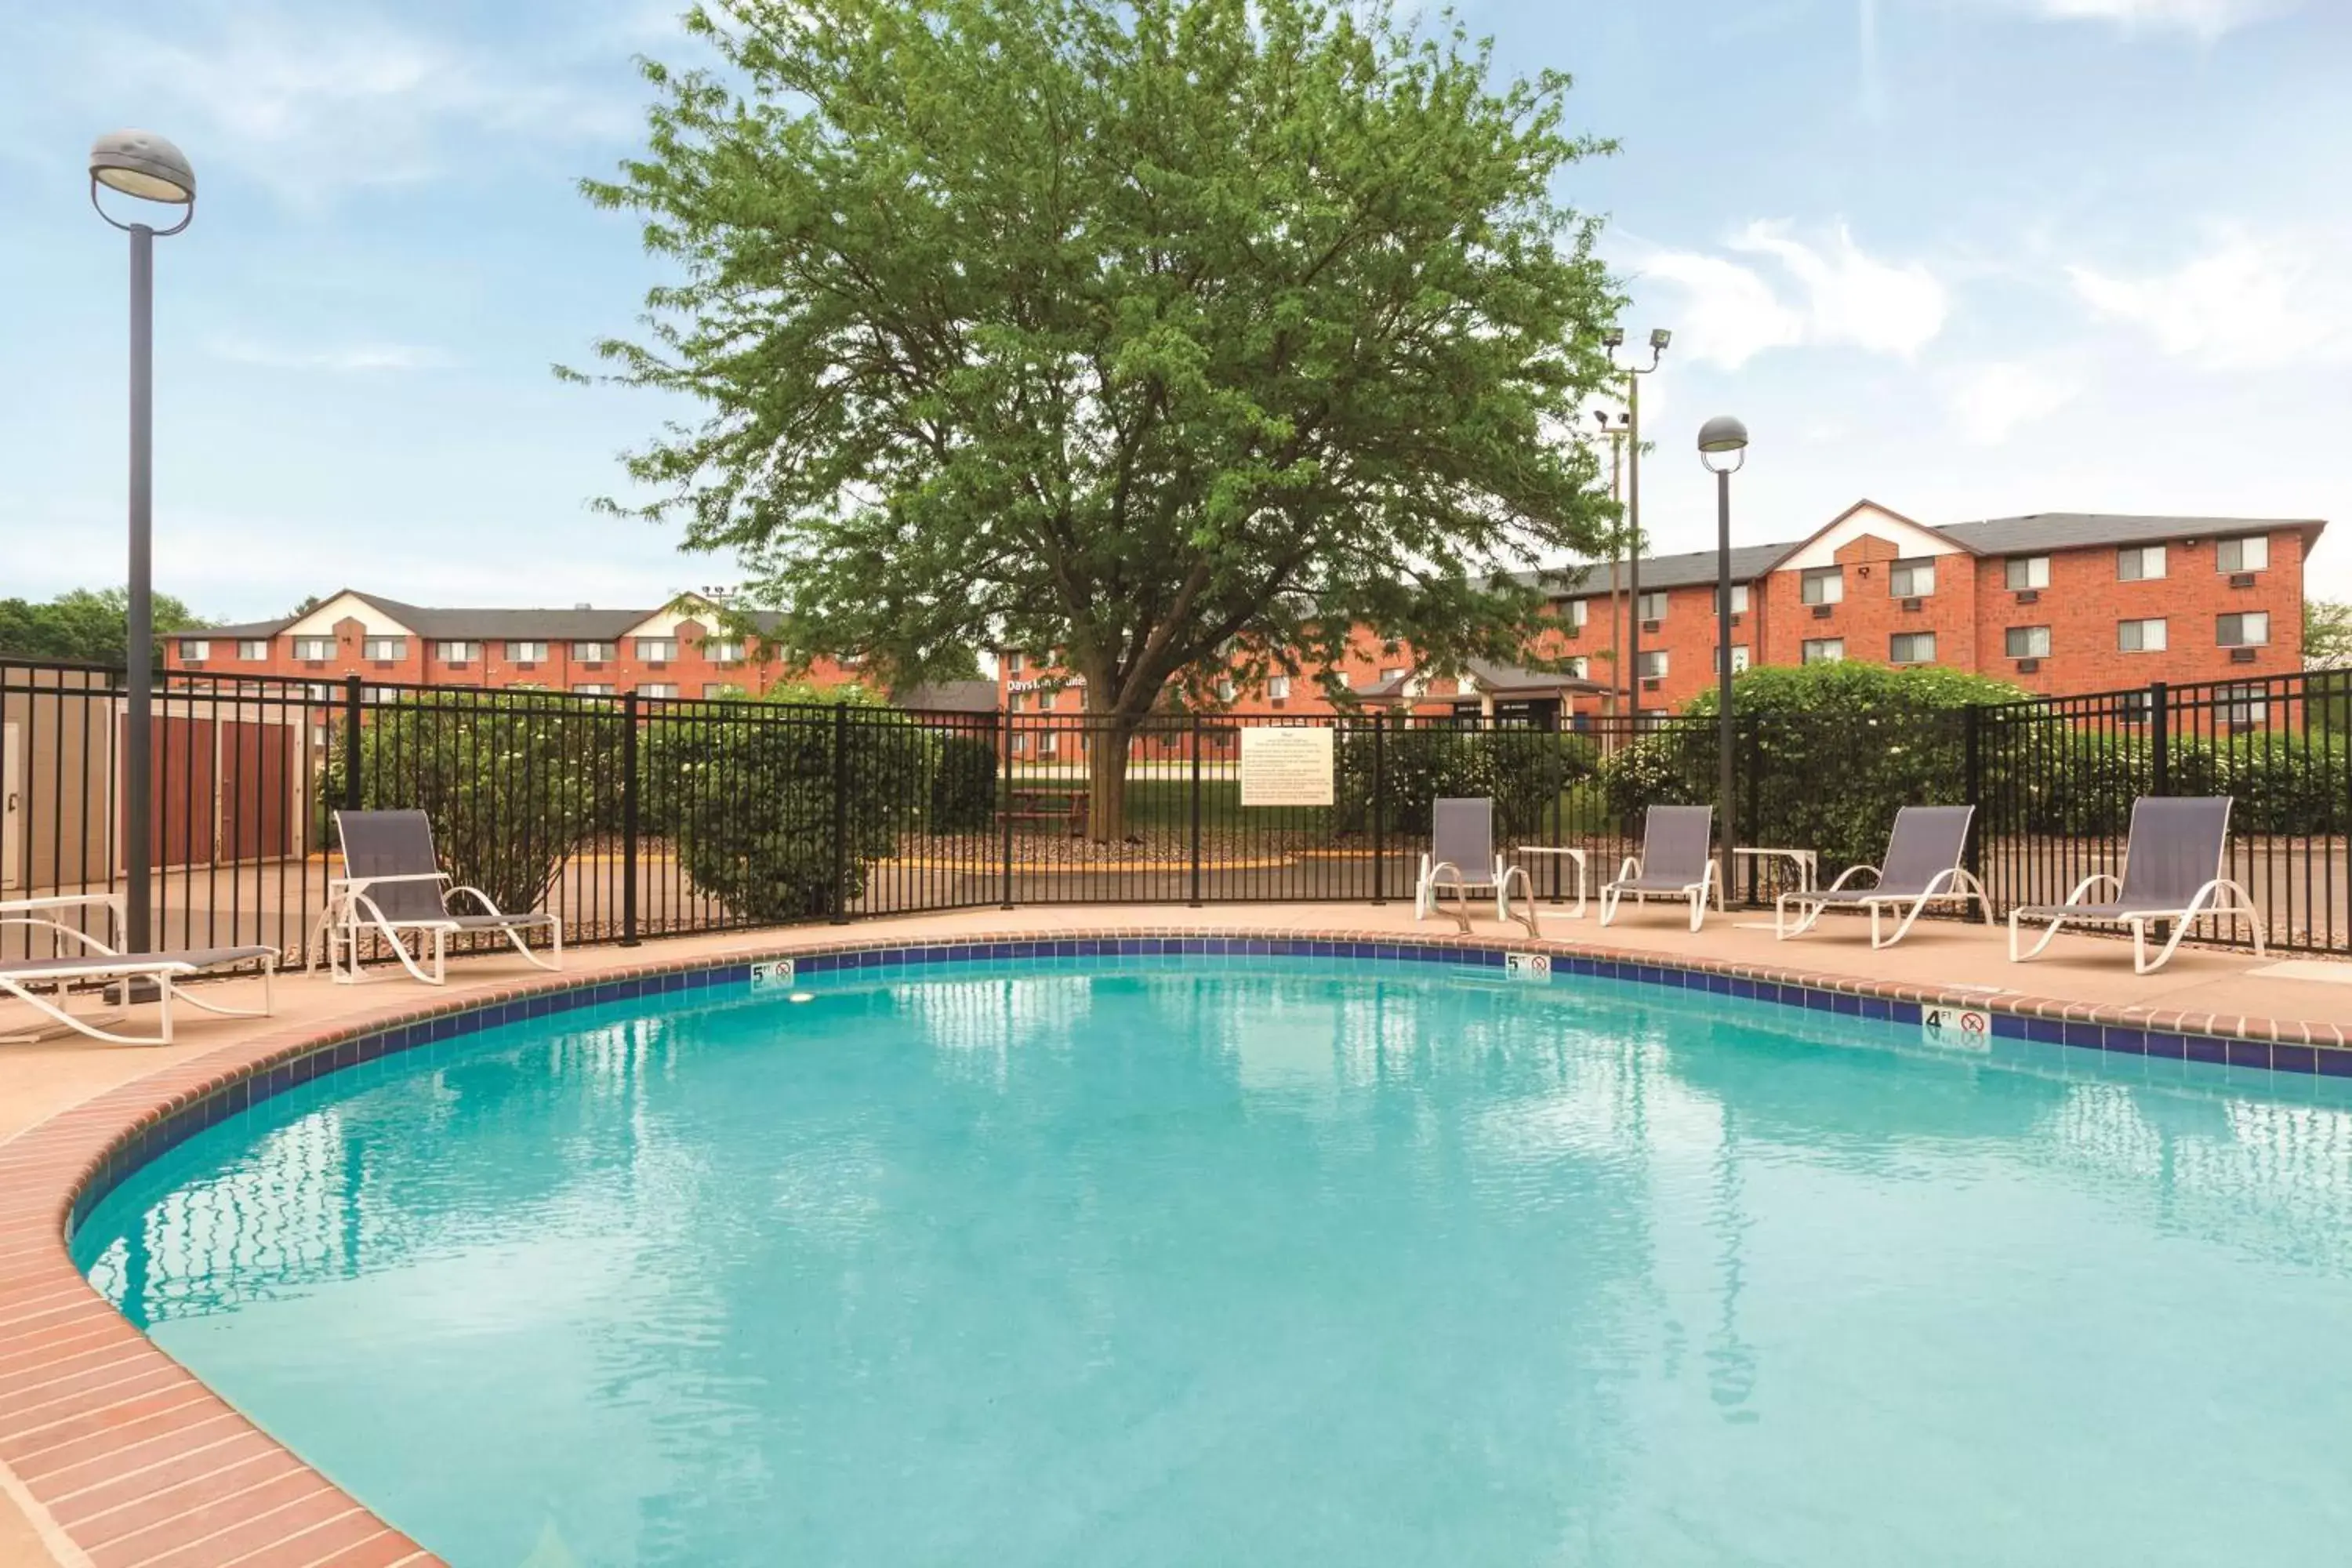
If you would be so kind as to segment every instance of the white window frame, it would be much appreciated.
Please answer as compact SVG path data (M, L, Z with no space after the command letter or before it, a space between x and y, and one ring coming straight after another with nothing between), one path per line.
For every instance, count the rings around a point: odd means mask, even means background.
M363 637L361 652L363 658L375 661L396 661L404 658L406 637L398 636Z
M1801 576L1801 602L1806 605L1835 605L1843 602L1843 566L1806 569Z
M2269 567L2269 536L2263 534L2231 537L2217 541L2215 549L2216 571L2222 574L2257 573Z
M699 647L706 661L717 663L740 663L744 657L744 644L740 638L705 638Z
M1669 649L1642 649L1636 659L1635 678L1642 679L1663 679L1667 677L1670 668Z
M2047 553L2033 555L2015 555L2006 558L2004 564L2004 583L2007 589L2014 592L2044 590L2049 587L2051 579L2051 558Z
M2215 693L2216 707L2221 711L2224 722L2233 728L2253 728L2266 723L2268 715L2268 689L2261 684L2232 684L2221 687Z
M1570 676L1577 680L1589 679L1589 656L1573 656L1567 660L1567 669Z
M675 637L641 637L634 639L635 658L643 663L664 663L676 662L678 642Z
M479 645L472 641L461 639L443 639L433 643L434 656L446 663L457 663L469 662L479 657Z
M674 681L640 682L635 689L638 696L659 699L668 699L678 697L678 687Z
M2160 544L2119 547L2116 556L2116 577L2119 582L2158 581L2168 576L2167 546Z
M1888 580L1891 596L1898 598L1931 597L1936 592L1936 559L1931 557L1899 558L1890 563ZM1924 574L1924 586L1921 580Z
M746 695L745 688L739 682L706 682L702 688L701 695L704 700L727 700L741 698Z
M2269 646L2270 616L2267 611L2233 612L2217 616L2217 646L2228 647L2259 647ZM2260 636L2247 637L2245 622L2260 621ZM2231 622L2238 623L2239 637L2233 640L2225 635Z
M614 686L608 682L583 682L572 685L570 689L574 695L595 696L611 696L614 694Z
M330 637L299 637L292 638L292 657L299 662L322 662L334 658L335 639Z
M1668 616L1671 601L1669 590L1646 590L1637 596L1635 606L1635 618L1645 623L1664 621Z
M1747 614L1749 608L1749 585L1743 583L1732 584L1730 592L1730 613L1736 616Z
M617 646L610 641L573 640L569 645L569 656L573 661L586 663L600 663L617 662Z
M2038 659L2051 657L2052 638L2051 627L2045 625L2008 626L2004 631L2004 657L2013 659ZM2027 646L2021 650L2015 644L2020 634L2025 634Z
M1743 672L1750 667L1748 645L1736 643L1731 646L1731 668L1734 675ZM1721 671L1721 644L1717 644L1714 649L1711 662L1713 672L1719 675Z
M177 639L178 656L184 662L205 662L210 659L211 638L186 638Z
M505 645L507 657L511 663L544 663L549 656L549 644L543 640L521 639L509 639Z
M1291 694L1289 677L1282 675L1273 675L1268 678L1266 685L1267 695L1270 700L1278 701L1286 700Z
M1801 664L1807 664L1842 661L1844 657L1843 637L1803 639L1801 645Z
M1566 624L1572 627L1581 628L1589 625L1589 600L1582 597L1567 599L1564 603L1564 619Z
M1906 667L1936 663L1936 634L1932 631L1895 633L1890 636L1888 663L1893 666ZM1907 641L1915 645L1923 637L1928 648L1925 657L1900 658L1895 652L1896 645Z
M2166 651L2168 645L2168 629L2167 617L2126 618L2117 622L2117 646L2119 651L2128 653ZM2153 631L2153 639L2148 638L2151 627ZM2139 640L2133 641L2135 633Z
M237 659L247 662L267 661L269 657L270 640L267 638L256 639L239 639L237 643Z

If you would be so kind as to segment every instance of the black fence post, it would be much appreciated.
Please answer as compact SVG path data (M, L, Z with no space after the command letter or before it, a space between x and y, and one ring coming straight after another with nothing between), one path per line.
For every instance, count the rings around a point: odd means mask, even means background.
M1003 782L1000 813L1002 858L1002 889L1001 909L1008 910L1014 909L1013 774L1014 719L1009 703L1002 715L1003 731Z
M622 849L623 882L621 900L622 927L621 946L639 946L639 874L640 832L638 695L633 690L622 698Z
M1746 744L1740 748L1746 785L1743 813L1751 843L1766 843L1762 820L1761 778L1763 771L1763 715L1750 714L1745 717ZM1746 904L1753 905L1759 901L1759 881L1762 869L1761 857L1748 857Z
M1189 846L1190 875L1190 907L1202 908L1202 721L1197 710L1190 718L1190 842Z
M1371 904L1380 905L1386 903L1384 872L1385 852L1384 818L1385 772L1384 744L1384 715L1376 711L1372 717L1372 777L1370 805L1372 847L1372 879Z
M847 924L847 851L849 770L848 763L849 708L845 701L834 704L832 759L832 809L833 829L832 905L831 924Z
M2169 794L2169 764L2170 731L2168 687L2166 681L2157 680L2151 683L2147 693L2148 713L2148 731L2152 753L2151 792L2159 797Z
M1991 831L1982 802L1981 725L1982 706L1972 702L1962 710L1962 732L1964 758L1964 803L1974 809L1975 830L1967 836L1965 846L1965 866L1972 877L1981 876L1980 846L1984 836Z
M361 774L361 734L363 689L360 678L355 675L344 678L344 752L343 809L355 812L363 808L362 781Z

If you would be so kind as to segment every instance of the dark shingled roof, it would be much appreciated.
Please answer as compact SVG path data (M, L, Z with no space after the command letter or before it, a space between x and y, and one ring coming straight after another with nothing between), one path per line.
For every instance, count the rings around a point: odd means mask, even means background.
M1478 687L1494 695L1507 696L1517 693L1604 692L1610 689L1605 684L1574 677L1564 672L1538 671L1498 662L1475 658L1465 661L1465 672ZM1409 670L1403 674L1364 689L1357 694L1363 698L1385 699L1400 696L1417 677L1417 670Z
M329 595L323 603L349 595L370 605L426 640L473 641L530 640L554 642L615 640L659 612L654 608L434 607L395 601L379 595L348 590ZM202 634L226 640L275 637L303 617L287 616L269 621L211 627ZM780 617L772 611L740 612L762 634L772 631Z
M997 683L987 679L964 679L917 684L893 698L896 706L908 710L940 712L993 713L998 706Z
M2068 513L2045 513L1941 525L1920 524L1981 555L1995 555L2259 533L2292 529L2304 532L2307 546L2326 524L2316 520L2294 520ZM1712 549L1643 559L1640 582L1644 590L1710 585L1717 580L1717 552ZM1753 582L1804 541L1734 547L1730 554L1733 581ZM1574 597L1608 593L1608 562L1584 565L1581 584L1546 584L1557 596ZM1535 582L1538 573L1517 574L1520 582Z

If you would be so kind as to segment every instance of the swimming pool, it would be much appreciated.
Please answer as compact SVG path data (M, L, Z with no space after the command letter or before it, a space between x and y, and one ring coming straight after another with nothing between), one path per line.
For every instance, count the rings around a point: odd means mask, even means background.
M268 1098L129 1173L80 1223L76 1259L167 1351L382 1514L457 1563L2263 1563L2326 1560L2352 1528L2343 1433L2352 1383L2352 1110L2333 1081L1997 1041L1982 1055L1922 1044L1917 1027L1581 976L1513 984L1491 968L1175 955L868 969L611 1002L420 1046Z

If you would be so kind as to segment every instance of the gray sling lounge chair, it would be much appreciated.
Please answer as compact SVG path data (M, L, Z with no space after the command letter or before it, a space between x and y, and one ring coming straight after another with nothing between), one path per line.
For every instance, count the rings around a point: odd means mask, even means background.
M268 1017L273 1008L277 949L265 946L232 946L127 954L59 918L68 908L105 906L111 913L110 938L120 942L123 917L122 894L59 895L0 903L0 925L48 930L54 944L70 937L78 950L47 957L0 961L0 994L24 1003L55 1023L95 1039L128 1045L168 1045L173 1043L173 1004L176 999L223 1016ZM141 980L154 984L159 1011L157 1034L142 1037L112 1033L89 1017L73 1015L63 1004L68 989L81 984L120 984ZM248 963L262 965L263 1005L257 1010L226 1007L181 991L174 983L208 971ZM35 987L48 987L51 995L39 995Z
M1652 805L1646 811L1642 855L1625 859L1616 879L1600 889L1600 925L1611 924L1622 899L1667 899L1688 901L1690 930L1701 930L1707 900L1716 886L1717 868L1710 851L1712 807L1702 805Z
M1447 887L1455 890L1459 910L1453 916L1465 931L1469 929L1467 901L1471 890L1493 894L1497 921L1509 920L1508 896L1514 879L1527 887L1531 907L1532 888L1523 868L1507 866L1494 846L1492 800L1485 797L1450 797L1433 801L1431 849L1422 858L1415 896L1415 919L1422 920L1439 908L1439 892ZM1534 930L1532 913L1528 921L1531 933Z
M1827 889L1782 892L1775 906L1775 935L1782 941L1806 932L1828 908L1867 909L1871 921L1871 945L1875 949L1898 943L1927 905L1937 902L1978 903L1988 926L1995 924L1992 908L1980 881L1965 868L1962 860L1974 810L1973 805L1911 805L1898 809L1882 867L1849 867ZM1899 910L1902 915L1892 934L1882 938L1882 910ZM1866 872L1876 879L1869 888L1847 887L1849 879ZM1792 906L1798 917L1793 926L1789 921Z
M2123 925L2133 932L2136 973L2149 973L2169 961L2193 921L2227 914L2250 917L2257 958L2264 954L2263 918L2244 888L2224 875L2231 797L2141 797L2134 805L2122 879L2102 872L2084 879L2063 904L2021 906L2011 910L2009 923L2010 958L2018 963L2039 955L2065 922ZM2148 926L2168 921L2174 927L2160 953L2150 963L2146 952ZM2019 952L2021 921L2046 921L2050 923L2032 950ZM2085 902L2086 896L2103 883L2116 889L2110 902Z
M446 983L446 944L451 934L492 931L504 935L526 960L543 969L561 969L562 933L560 919L546 912L504 913L481 889L449 886L450 875L439 869L428 818L422 810L336 811L335 819L343 854L344 875L330 882L330 906L321 917L331 975L340 984L359 982L358 943L364 932L376 931L414 977L431 985ZM541 960L526 944L524 933L534 929L551 933L551 960ZM403 933L417 932L417 952L412 955ZM479 908L466 913L455 905L468 899ZM429 973L418 961L429 952Z

